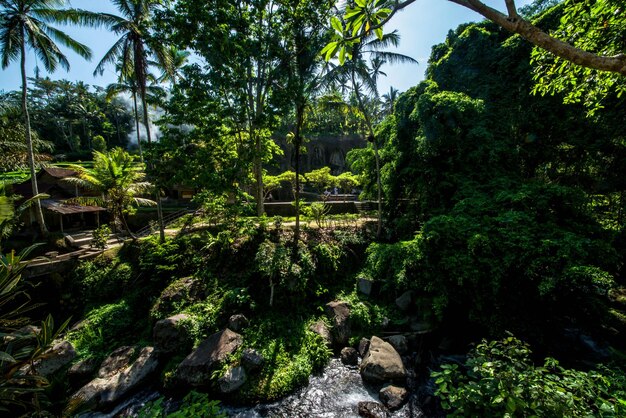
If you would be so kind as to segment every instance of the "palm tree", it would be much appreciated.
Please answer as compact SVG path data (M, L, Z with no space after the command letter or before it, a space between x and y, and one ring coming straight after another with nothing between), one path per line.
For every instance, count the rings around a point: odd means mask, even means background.
M395 87L391 86L389 92L382 95L383 103L382 112L384 116L391 114L393 111L394 106L399 94L399 90L394 88Z
M70 167L78 172L76 177L65 178L67 182L98 193L101 196L93 197L79 197L70 199L70 202L86 205L98 205L106 207L111 213L115 224L121 223L126 231L133 236L127 224L125 214L133 214L133 206L154 206L156 202L138 196L152 190L152 185L144 180L145 174L140 166L134 163L135 157L119 147L104 153L93 151L93 168L89 169L79 166Z
M375 157L376 167L378 210L377 231L377 236L380 237L382 230L382 187L380 173L380 161L378 145L374 131L374 118L379 113L368 110L363 95L365 89L378 102L378 95L377 80L380 75L387 75L380 70L384 63L394 64L403 63L418 64L412 57L385 50L390 47L395 47L399 45L400 37L396 30L379 38L371 31L362 34L361 42L355 43L351 52L353 59L346 61L345 65L336 67L331 78L337 83L343 83L346 79L350 79L358 106L364 118L367 132L367 140L372 143ZM367 63L365 55L370 56L371 68Z
M136 126L136 132L138 148L141 162L143 163L144 161L142 149L139 123L140 123L137 100L138 88L136 81L132 74L123 73L123 65L120 62L116 67L120 74L117 83L113 83L107 86L106 91L106 98L108 102L121 93L130 93L133 101L135 122ZM149 86L145 89L148 96L157 94L161 89L154 86ZM150 79L154 80L153 76L149 75Z
M0 59L3 70L13 61L19 59L21 68L22 84L22 108L26 130L25 135L27 144L33 196L39 195L36 177L32 137L27 101L26 50L27 46L35 53L48 72L54 72L59 65L68 71L70 66L66 56L62 53L55 41L67 47L84 58L89 59L92 55L90 49L49 24L53 23L98 26L106 23L107 17L101 14L75 9L57 9L66 2L62 0L0 0ZM43 235L47 232L40 203L37 200L35 214Z
M102 74L106 65L121 61L121 76L132 74L142 100L144 117L144 122L148 144L152 142L147 102L147 84L149 77L149 66L155 63L166 72L171 73L171 57L166 46L151 36L150 32L152 28L152 13L163 4L163 0L110 0L117 6L123 17L109 15L114 22L110 27L113 32L121 36L101 60L94 71L94 75ZM162 212L161 207L160 190L156 190L157 208L161 241L165 238Z
M103 57L94 71L94 75L102 74L107 65L121 63L119 67L122 78L132 75L136 84L143 105L144 121L148 143L152 140L150 131L147 101L147 84L150 78L149 67L151 63L157 63L159 67L171 75L171 56L168 52L168 48L162 43L151 37L150 32L152 25L151 14L162 4L162 0L111 0L118 8L123 16L108 15L112 22L110 28L116 34L121 36Z
M160 68L159 62L154 64L161 70L161 74L157 81L160 83L170 82L172 86L175 86L180 79L183 79L181 70L187 63L191 54L187 51L178 49L174 46L169 46L167 49L167 53L170 57L169 62L169 68Z

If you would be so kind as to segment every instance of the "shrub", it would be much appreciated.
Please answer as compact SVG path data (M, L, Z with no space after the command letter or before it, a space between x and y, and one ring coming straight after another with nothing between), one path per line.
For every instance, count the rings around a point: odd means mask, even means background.
M161 396L156 400L148 402L142 409L138 411L138 418L226 418L227 415L222 412L219 406L219 401L209 400L208 395L203 393L199 393L195 391L191 391L185 397L176 411L168 413L164 404L165 398Z
M76 308L80 308L83 304L87 306L93 304L111 301L116 299L129 290L130 284L135 276L131 264L114 259L110 259L104 256L101 256L92 261L86 261L79 264L73 274L73 288L71 294L73 299L72 303Z
M93 239L92 240L92 246L98 249L104 250L107 246L107 241L111 233L111 228L105 224L100 226L92 232Z
M105 305L92 309L86 314L84 325L78 329L69 333L68 338L72 343L81 357L103 357L116 348L122 345L136 343L143 323L137 321L130 304L125 299L118 302Z
M528 346L512 336L502 340L488 342L483 340L469 355L464 368L454 364L443 364L441 370L431 373L437 387L435 394L440 397L443 409L451 411L450 416L565 417L600 416L605 417L626 416L626 376L622 371L605 369L586 372L562 368L555 359L547 358L542 368L534 366L531 360L531 352Z
M328 348L323 338L307 329L316 318L304 319L285 316L277 313L268 315L252 323L244 332L245 344L260 351L264 358L268 360L258 375L250 376L250 380L241 389L241 398L248 401L271 401L284 396L307 383L310 375L326 365L332 353Z
M433 301L433 308L439 319L464 317L496 334L507 329L546 335L547 318L557 319L569 317L587 321L601 313L597 302L613 285L612 271L616 270L617 256L610 244L610 238L586 212L584 200L571 188L537 183L525 185L497 193L494 197L477 192L459 202L448 214L431 218L413 240L392 244L372 244L368 249L368 259L363 274L383 280L386 286L400 290L410 287Z

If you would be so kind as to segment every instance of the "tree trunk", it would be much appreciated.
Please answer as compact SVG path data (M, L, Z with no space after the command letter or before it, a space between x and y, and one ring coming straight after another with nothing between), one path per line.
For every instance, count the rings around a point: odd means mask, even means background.
M377 197L378 203L377 208L378 212L377 229L377 237L380 238L382 231L382 188L380 172L380 161L378 145L375 137L372 134L372 140L374 149L376 168L377 190Z
M300 234L300 181L299 177L300 171L300 150L302 142L301 134L301 130L304 119L304 106L299 105L296 110L296 123L294 135L295 157L294 167L295 169L295 188L294 195L296 207L296 216L294 236L294 254L297 254L298 245Z
M141 143L140 136L140 132L138 108L137 102L136 91L133 90L132 95L133 96L134 110L136 126L136 130L137 140L140 157L140 159L142 163L144 162Z
M165 241L164 223L163 217L161 197L161 192L160 187L157 186L155 195L157 204L157 211L158 221L160 236L160 241L163 242ZM147 136L148 144L151 144L151 138L150 123L146 98L146 92L145 86L141 86L141 95L143 108L144 118L144 122ZM154 169L154 165L150 163L153 169Z
M262 168L262 149L261 136L256 134L252 128L252 132L255 137L255 146L254 169L254 173L257 187L255 195L257 210L257 216L261 217L264 213L264 202Z
M143 108L144 117L144 121L148 143L149 144L151 144L151 133L150 129L149 122L148 108L146 98L146 90L145 86L141 86L141 96Z
M371 120L363 103L360 92L357 86L356 81L355 71L353 66L352 73L352 83L360 110L363 112L369 134L368 141L372 141L374 150L376 167L377 189L378 206L377 223L377 238L380 238L382 231L382 188L380 176L380 163L377 143L375 137ZM357 57L357 54L353 55Z
M27 149L31 179L31 184L33 196L37 196L39 194L35 167L35 163L30 120L27 103L27 89L26 66L26 54L24 40L24 32L22 28L21 57L22 94L22 108L25 120L26 136ZM47 235L47 230L44 219L40 199L35 199L35 214L42 235Z

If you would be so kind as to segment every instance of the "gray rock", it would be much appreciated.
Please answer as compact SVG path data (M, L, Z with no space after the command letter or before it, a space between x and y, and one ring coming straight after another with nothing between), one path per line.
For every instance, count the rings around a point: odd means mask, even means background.
M358 365L358 354L357 350L351 347L346 347L341 350L340 357L342 363L346 365L354 366Z
M326 304L326 315L331 319L333 340L336 345L341 346L346 346L351 335L350 316L350 311L349 304L344 301L334 301Z
M358 403L357 409L359 416L367 418L386 418L390 416L389 411L381 404L377 402L369 401L363 401Z
M83 385L92 379L94 375L98 369L99 363L93 358L87 358L89 359L82 360L72 365L69 369L67 373L68 380L70 384L73 388L77 388Z
M232 368L232 367L228 369L224 376L217 380L222 393L229 393L233 392L242 386L246 382L247 378L244 368L240 366Z
M66 366L69 365L76 356L75 350L72 344L67 341L61 341L56 343L44 353L44 357L33 364L33 369L37 371L41 375L45 377L49 377Z
M248 348L243 350L241 358L242 363L248 371L252 371L259 370L263 365L265 361L264 357L257 351L253 349Z
M413 299L413 292L409 290L405 292L395 300L395 302L398 307L401 311L407 311L409 308Z
M243 340L242 336L226 328L225 330L212 335L205 340L190 354L179 364L174 374L175 380L181 383L196 387L206 385L210 380L212 372L218 364L236 351L241 345Z
M238 314L230 316L228 323L228 328L236 332L240 331L247 326L249 321L248 320L243 314Z
M114 350L101 364L97 376L99 378L106 378L117 374L120 370L125 368L130 364L138 349L136 346L124 346Z
M407 338L403 335L395 335L388 337L387 340L401 356L408 352L408 343Z
M155 349L160 353L168 354L178 352L183 352L191 348L192 340L189 334L188 329L181 325L183 322L192 320L190 316L185 314L180 314L158 321L153 328L153 339Z
M389 381L404 380L407 374L400 356L397 352L390 344L375 336L373 336L371 340L369 349L361 364L361 374L364 380L376 382L384 382Z
M368 279L360 278L358 281L358 288L359 292L363 294L368 296L372 294L373 287L373 283L372 281Z
M94 379L72 395L70 399L70 404L77 405L82 408L97 409L109 407L121 399L130 392L136 388L158 369L158 357L153 347L144 347L139 353L138 357L131 365L121 369L114 374L104 378L99 377Z
M363 357L366 355L369 348L370 342L370 340L366 338L362 338L359 343L358 347L358 351L360 356Z
M319 320L312 324L309 328L311 331L321 336L325 340L327 347L331 347L333 343L331 332L325 322L321 320Z
M392 385L388 385L379 391L379 398L386 407L392 411L399 409L406 401L408 398L408 391L404 388Z

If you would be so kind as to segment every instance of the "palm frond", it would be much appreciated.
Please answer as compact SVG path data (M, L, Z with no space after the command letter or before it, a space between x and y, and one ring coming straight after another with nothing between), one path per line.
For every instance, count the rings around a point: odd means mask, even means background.
M89 60L91 59L92 55L91 49L85 45L77 41L68 35L64 32L57 29L44 24L43 28L47 33L50 36L82 57Z
M139 206L150 206L152 207L157 205L158 204L154 201L149 199L137 197L134 197L133 199L136 205L137 204Z
M94 77L99 74L102 75L106 66L117 61L124 51L129 50L127 45L128 39L127 35L124 35L114 43L114 45L108 50L100 61L97 65L93 73Z

